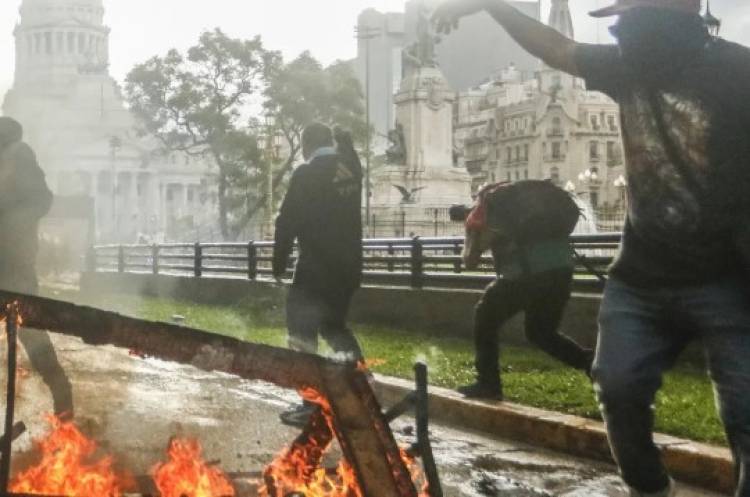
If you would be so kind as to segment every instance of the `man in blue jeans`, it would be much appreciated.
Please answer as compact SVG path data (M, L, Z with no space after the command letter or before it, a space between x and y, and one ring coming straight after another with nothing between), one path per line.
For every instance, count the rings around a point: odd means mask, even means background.
M486 9L522 46L552 67L585 79L589 89L605 92L619 103L627 166L629 210L620 254L612 268L601 311L599 341L593 372L613 454L633 496L666 497L675 492L653 440L653 402L664 374L688 343L699 340L705 350L720 412L737 467L737 497L750 497L750 278L744 269L737 240L750 204L750 49L710 36L700 15L700 0L622 0L591 14L598 17L619 16L611 30L617 45L582 45L527 17L502 0L450 0L439 7L434 17L440 31L449 32L462 17Z

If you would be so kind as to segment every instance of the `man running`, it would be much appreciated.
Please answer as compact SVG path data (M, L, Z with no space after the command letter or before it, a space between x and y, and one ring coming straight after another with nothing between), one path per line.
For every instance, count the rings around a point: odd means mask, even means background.
M434 17L440 31L448 33L461 17L485 10L491 14L520 45L552 67L585 79L590 89L605 92L620 104L629 186L629 211L620 254L611 270L600 313L599 340L593 375L614 456L633 496L668 496L674 489L653 440L653 402L664 372L673 366L680 352L693 340L699 340L706 353L710 374L716 389L719 410L737 466L737 496L750 497L750 300L750 284L742 263L736 241L750 198L750 49L710 36L700 14L700 0L621 0L591 14L597 17L619 16L611 30L617 45L583 45L524 15L503 0L450 0L439 7Z

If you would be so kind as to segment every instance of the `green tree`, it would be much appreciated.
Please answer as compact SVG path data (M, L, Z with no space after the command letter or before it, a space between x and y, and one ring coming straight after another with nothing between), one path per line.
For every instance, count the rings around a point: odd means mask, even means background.
M283 139L282 149L286 152L285 157L278 157L278 164L273 164L272 191L280 191L295 164L300 160L302 131L307 124L317 121L332 125L338 125L350 130L357 141L363 141L366 135L367 127L364 118L364 101L361 86L350 65L339 61L325 69L308 51L286 64L279 63L268 66L264 106L266 123L266 132ZM246 211L240 225L244 227L265 204L268 199L266 192L259 196L255 205ZM261 127L257 120L255 125Z
M363 94L350 65L339 62L325 68L307 52L285 65L279 54L264 48L259 38L248 40L233 39L216 29L202 34L198 44L183 54L173 49L163 57L155 57L135 67L127 76L125 90L131 108L142 124L144 132L157 138L166 149L209 157L218 168L219 225L224 238L236 238L268 202L267 178L272 175L271 191L282 189L294 165L300 160L302 131L307 124L316 121L343 126L353 132L355 139L362 140L368 130L364 121ZM282 138L281 147L272 146L275 138Z
M231 212L253 172L264 167L262 154L258 152L257 140L246 124L246 116L253 96L261 96L264 87L267 68L277 63L278 54L265 50L259 38L244 40L230 38L218 29L202 34L198 43L184 54L172 49L163 57L155 57L135 67L127 76L125 89L127 98L132 110L142 123L144 132L159 139L166 149L207 157L218 167L217 179L220 229L226 239L232 235Z

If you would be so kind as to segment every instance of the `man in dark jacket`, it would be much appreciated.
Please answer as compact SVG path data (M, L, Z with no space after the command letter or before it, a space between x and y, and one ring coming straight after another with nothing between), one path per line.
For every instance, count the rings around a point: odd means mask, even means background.
M363 358L359 344L346 323L350 300L361 282L362 260L361 192L362 176L361 164L347 134L337 132L338 150L334 144L334 137L330 127L315 122L305 129L302 136L303 156L307 162L294 172L276 223L273 274L278 280L286 274L289 257L293 249L295 238L299 243L299 256L287 302L287 322L290 348L304 352L317 353L319 334L327 341L336 355L346 360L359 361ZM304 405L290 413L286 413L281 419L290 424L303 424L312 410L312 406Z
M31 148L23 140L23 129L17 121L7 117L0 117L0 289L27 294L35 294L39 291L35 266L38 249L38 222L50 210L53 195L48 188L42 171ZM22 329L19 335L20 340L26 350L32 365L52 391L55 414L73 415L72 387L63 370L47 333L35 330Z
M736 465L737 497L750 497L750 284L737 247L737 231L747 215L750 192L750 49L710 35L701 16L701 0L620 0L591 14L597 17L618 16L611 30L617 45L591 45L578 43L526 16L504 0L452 0L443 4L435 15L441 31L448 31L464 16L486 9L522 46L552 67L585 79L589 89L604 92L619 103L628 178L629 210L620 253L611 270L600 311L598 343L593 375L614 456L633 497L659 497L673 495L673 486L653 439L654 401L665 371L671 368L686 345L696 339L705 351L721 417Z

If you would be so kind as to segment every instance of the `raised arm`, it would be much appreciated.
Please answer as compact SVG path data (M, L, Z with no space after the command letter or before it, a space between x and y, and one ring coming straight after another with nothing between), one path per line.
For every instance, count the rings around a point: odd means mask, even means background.
M561 34L554 29L523 14L504 0L447 0L436 9L433 15L433 21L436 25L439 33L448 34L457 27L461 18L484 10L488 12L509 34L520 46L552 67L579 77L580 75L576 62L576 51L579 44Z

